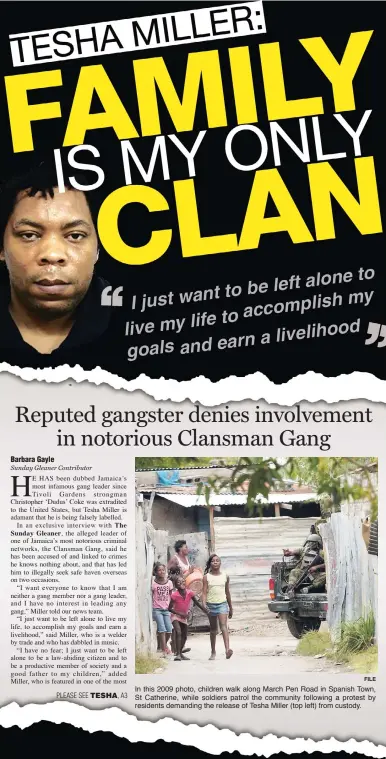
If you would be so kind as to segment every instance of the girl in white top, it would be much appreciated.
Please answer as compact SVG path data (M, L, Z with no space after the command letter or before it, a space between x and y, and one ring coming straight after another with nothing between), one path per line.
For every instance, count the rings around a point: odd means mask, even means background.
M210 630L211 652L210 660L214 660L216 655L217 621L218 619L225 647L226 657L228 659L232 656L233 652L230 647L228 625L228 619L232 618L233 612L230 591L230 587L229 577L226 573L221 571L221 560L216 554L212 554L209 558L207 563L203 581L203 586L202 603L208 609L210 624Z

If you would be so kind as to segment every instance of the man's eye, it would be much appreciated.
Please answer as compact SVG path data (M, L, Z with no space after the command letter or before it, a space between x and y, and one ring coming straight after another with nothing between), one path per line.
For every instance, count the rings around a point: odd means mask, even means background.
M20 234L21 238L28 241L33 241L37 239L38 239L39 235L35 232L24 232Z
M83 233L79 232L73 232L68 235L68 239L72 242L77 242L85 238L87 236Z

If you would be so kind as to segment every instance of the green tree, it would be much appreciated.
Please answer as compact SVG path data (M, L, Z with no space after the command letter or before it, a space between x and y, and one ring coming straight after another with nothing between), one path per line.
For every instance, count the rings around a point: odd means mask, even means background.
M239 492L243 486L247 488L247 509L252 513L257 512L262 516L265 507L259 500L259 495L266 499L271 491L280 487L285 488L285 480L290 478L302 484L309 484L321 499L321 511L324 515L339 510L343 501L368 501L371 505L371 518L376 520L378 513L377 488L377 478L378 464L376 458L310 457L271 458L250 458L246 457L238 459L229 478L219 478L215 476L209 479L207 485L199 484L198 493L205 493L208 503L211 493L220 493L227 489L234 493Z
M255 457L257 458L242 457L236 461L229 477L227 478L214 476L209 478L207 484L199 483L197 493L205 493L206 499L209 504L211 492L218 494L225 490L229 490L233 493L239 492L243 487L247 486L247 509L252 512L258 510L262 516L263 506L259 501L259 496L267 498L270 490L282 482L285 470L280 460L273 458Z
M348 457L306 457L304 458L289 458L286 467L290 476L302 483L308 484L315 488L318 495L322 497L322 510L329 511L339 511L343 501L368 501L371 505L371 517L376 520L378 513L377 482L378 462L377 458L373 457L352 458Z

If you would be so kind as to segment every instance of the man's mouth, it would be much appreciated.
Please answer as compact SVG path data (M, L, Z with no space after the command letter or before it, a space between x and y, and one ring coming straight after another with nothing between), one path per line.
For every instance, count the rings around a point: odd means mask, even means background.
M39 290L49 295L61 295L65 293L72 284L61 279L54 279L44 278L39 280L34 283Z

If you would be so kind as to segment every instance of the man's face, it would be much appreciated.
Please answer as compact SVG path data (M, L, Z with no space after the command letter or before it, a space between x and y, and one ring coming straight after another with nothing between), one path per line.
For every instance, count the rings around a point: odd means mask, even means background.
M55 187L54 198L45 198L39 193L34 197L29 197L25 191L19 193L12 213L8 220L4 235L3 246L0 256L6 262L12 291L26 307L52 318L68 313L75 309L87 292L98 256L97 247L97 236L85 194L76 190L67 190L61 194Z

